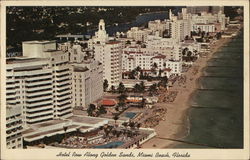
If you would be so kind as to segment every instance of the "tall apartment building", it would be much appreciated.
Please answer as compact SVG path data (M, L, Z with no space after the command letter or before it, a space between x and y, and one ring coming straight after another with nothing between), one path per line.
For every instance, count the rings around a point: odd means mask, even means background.
M192 14L191 17L191 22L193 26L196 25L202 25L206 27L201 28L204 29L201 31L217 32L221 30L225 30L226 24L228 20L228 19L222 11L221 10L217 12L219 13L213 13L203 12L200 14ZM209 27L214 28L212 29L206 29ZM193 27L192 26L192 31L194 31ZM218 29L215 29L216 28Z
M22 108L23 122L25 126L31 124L37 123L53 119L54 115L53 106L53 85L52 80L53 82L52 68L49 67L49 61L45 58L41 59L37 58L13 58L5 60L7 61L6 69L7 67L6 77L7 75L6 86L6 100L7 104L14 105L20 105Z
M89 60L79 64L72 64L73 66L73 76L72 74L73 79L72 80L73 96L72 100L75 107L79 107L84 109L85 110L86 110L89 104L94 102L101 98L103 95L103 68L101 62Z
M103 96L103 67L101 63L93 59L94 54L92 49L82 47L80 44L76 43L70 43L72 44L64 43L60 44L60 48L67 48L67 52L69 53L69 60L70 64L73 68L72 73L72 103L74 107L84 109L86 110L89 104L94 102L99 99ZM103 27L98 27L101 29L105 28L104 24ZM103 22L104 21L100 21L101 26ZM101 31L106 33L104 30ZM96 35L99 36L98 32ZM67 47L63 46L65 45L69 47ZM95 43L92 45L96 45Z
M111 86L114 85L114 86L118 86L122 79L121 69L122 69L122 46L121 42L117 41L109 41L102 45L103 44L96 44L95 47L94 51L95 55L95 60L96 60L102 63L103 67L103 79L107 79L110 87Z
M147 36L149 35L149 33L153 32L149 29L144 29L142 30L137 27L132 27L127 33L127 37L132 39L136 41L140 41L143 42L147 40Z
M177 39L173 38L163 38L158 36L150 35L149 34L146 44L146 48L141 48L141 51L144 53L152 53L161 54L165 56L166 56L167 59L170 59L175 61L179 61L181 58L181 54L179 42Z
M68 62L68 53L64 53L61 51L57 51L55 42L47 41L30 41L26 42L23 42L23 57L19 58L13 58L7 59L7 80L6 84L7 90L7 95L6 99L8 104L18 104L22 106L23 122L25 126L50 120L58 118L66 118L72 115L72 106L71 101L72 95L72 90L71 67Z
M7 147L5 148L12 149L21 148L23 147L22 136L22 129L23 131L22 122L22 113L21 106L19 105L11 105L7 104L6 111L6 139Z
M158 31L159 36L161 36L162 38L164 31L169 30L170 22L165 20L166 21L156 20L154 21L149 21L148 23L148 27L151 31L152 29L153 34L157 33Z

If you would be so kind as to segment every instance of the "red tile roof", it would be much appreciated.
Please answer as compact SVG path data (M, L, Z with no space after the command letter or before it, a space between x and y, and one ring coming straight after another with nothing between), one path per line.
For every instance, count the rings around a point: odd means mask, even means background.
M124 51L125 54L143 54L143 52L137 51L139 52L129 51Z
M112 106L116 105L116 101L114 100L109 99L105 99L103 100L102 101L102 105L105 106Z

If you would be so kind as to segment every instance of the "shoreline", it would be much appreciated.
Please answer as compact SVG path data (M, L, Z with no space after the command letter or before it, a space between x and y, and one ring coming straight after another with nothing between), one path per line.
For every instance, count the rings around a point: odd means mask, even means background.
M176 83L168 91L178 91L177 97L175 98L174 102L170 103L166 103L158 104L167 109L167 113L165 115L165 120L161 122L156 126L154 128L157 134L157 136L142 144L142 148L172 148L181 142L176 141L180 140L185 137L189 134L189 129L190 125L189 120L189 112L192 107L192 102L194 95L199 87L199 81L200 77L204 74L203 72L205 67L206 67L208 62L213 56L215 54L225 45L230 42L234 38L223 38L216 41L215 44L211 45L211 49L209 53L208 53L206 57L201 57L190 67L188 71L182 75L185 75L187 80L184 84L180 86ZM193 73L191 72L197 69L197 73Z

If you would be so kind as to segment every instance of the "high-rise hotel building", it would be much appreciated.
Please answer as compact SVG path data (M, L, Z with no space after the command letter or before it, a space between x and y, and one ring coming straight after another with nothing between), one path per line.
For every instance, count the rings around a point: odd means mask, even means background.
M104 79L108 80L109 86L109 87L114 86L118 86L122 79L122 43L114 40L110 41L106 32L104 20L100 20L99 25L99 30L96 32L94 37L88 42L88 46L94 50L94 56L95 60L101 62L103 67L103 81Z
M72 116L72 88L71 67L68 61L68 53L64 53L56 50L56 43L53 41L29 41L27 42L23 42L23 57L17 58L11 58L7 59L7 80L6 84L7 90L6 100L8 105L17 105L22 107L22 111L23 123L25 127L29 125L38 123L58 118L66 118Z

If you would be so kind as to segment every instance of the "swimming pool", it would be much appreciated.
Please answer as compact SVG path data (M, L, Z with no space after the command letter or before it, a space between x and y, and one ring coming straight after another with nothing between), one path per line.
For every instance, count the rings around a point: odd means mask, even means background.
M94 146L94 148L116 148L122 145L123 144L125 143L121 141L114 141L116 142L111 142L107 144L104 145Z
M134 117L136 117L134 116L138 113L130 112L125 112L125 116L132 119Z

